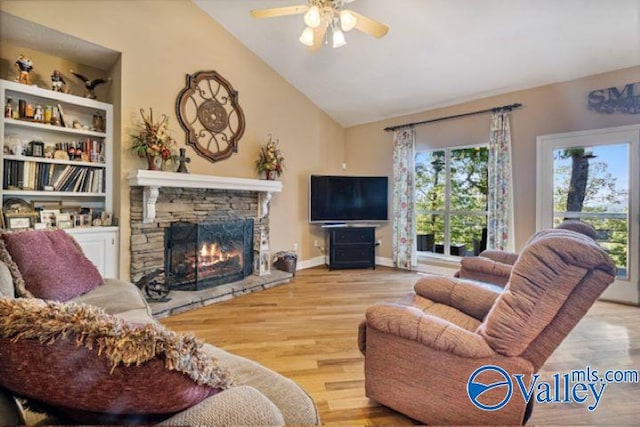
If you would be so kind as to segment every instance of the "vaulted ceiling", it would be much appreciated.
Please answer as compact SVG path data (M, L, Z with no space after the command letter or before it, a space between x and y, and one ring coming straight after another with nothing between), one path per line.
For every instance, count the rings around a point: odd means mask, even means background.
M359 0L348 3L346 7L388 25L391 29L385 37L377 39L354 30L345 34L348 45L335 49L329 45L312 54L297 40L304 28L303 16L299 15L259 20L250 17L249 10L303 4L305 0L192 0L287 80L344 127L426 110L479 98L634 66L640 64L640 0Z

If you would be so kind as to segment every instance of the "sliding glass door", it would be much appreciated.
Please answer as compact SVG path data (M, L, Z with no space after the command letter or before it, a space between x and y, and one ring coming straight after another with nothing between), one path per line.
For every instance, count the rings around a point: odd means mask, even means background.
M550 135L538 137L537 228L541 229L554 227L567 219L581 220L594 226L597 232L597 241L609 254L617 265L617 279L603 295L604 299L636 304L640 303L638 290L639 224L639 143L640 125L624 127Z

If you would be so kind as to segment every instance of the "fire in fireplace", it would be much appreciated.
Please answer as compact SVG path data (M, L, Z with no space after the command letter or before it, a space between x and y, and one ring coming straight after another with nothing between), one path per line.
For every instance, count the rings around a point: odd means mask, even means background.
M171 289L192 290L197 290L240 280L253 273L253 219L232 219L226 220L209 221L200 223L176 222L165 230L165 274L169 279Z

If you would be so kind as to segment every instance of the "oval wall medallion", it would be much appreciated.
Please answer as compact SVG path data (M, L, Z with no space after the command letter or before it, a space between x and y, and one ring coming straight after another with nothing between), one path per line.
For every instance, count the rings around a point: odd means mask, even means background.
M230 83L215 71L199 71L192 75L186 74L186 86L180 93L176 102L176 111L179 123L187 134L187 144L193 147L199 155L213 162L226 159L238 150L238 142L244 133L245 123L244 114L238 103L238 92L234 90Z

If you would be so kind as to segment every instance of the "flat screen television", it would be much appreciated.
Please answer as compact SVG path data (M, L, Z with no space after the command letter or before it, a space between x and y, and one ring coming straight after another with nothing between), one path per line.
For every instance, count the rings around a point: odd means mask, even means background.
M388 221L388 178L384 176L373 177L369 176L344 176L310 175L310 222L315 223L371 222Z

